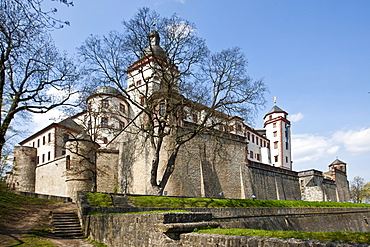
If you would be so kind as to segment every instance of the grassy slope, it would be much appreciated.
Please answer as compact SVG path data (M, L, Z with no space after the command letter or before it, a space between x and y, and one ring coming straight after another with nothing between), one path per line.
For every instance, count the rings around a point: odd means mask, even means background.
M49 200L30 197L25 196L16 194L6 191L0 189L0 224L10 223L18 220L23 216L27 214L28 212L37 210L46 206L47 205L54 203L54 201Z
M47 216L41 220L38 225L33 228L27 235L12 226L18 226L20 221L25 217L30 214L48 206L54 202L54 201L29 197L16 194L0 189L0 227L4 232L0 231L0 246L45 246L43 247L55 246L44 236L50 232L50 220ZM9 233L5 232L8 230L13 230L12 236L20 231L21 237L17 238L8 237Z
M153 207L176 208L204 207L208 208L229 207L297 207L342 207L346 208L357 207L369 207L370 205L367 204L355 203L322 202L295 201L273 200L262 200L240 199L222 199L200 198L186 198L170 197L148 196L129 196L130 200L138 207Z

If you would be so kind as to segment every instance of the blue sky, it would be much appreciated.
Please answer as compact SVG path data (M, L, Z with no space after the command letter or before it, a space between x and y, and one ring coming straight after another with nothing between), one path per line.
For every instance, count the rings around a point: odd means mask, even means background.
M166 17L174 13L196 24L198 35L206 40L210 50L216 51L235 46L240 46L249 60L248 74L255 79L264 78L270 92L266 96L268 102L255 121L255 128L263 128L263 116L273 105L273 97L277 96L277 105L289 113L292 126L293 169L299 171L313 168L326 171L329 164L337 158L347 162L349 181L355 176L364 177L366 182L370 182L370 93L370 1L366 0L347 1L341 0L240 0L236 1L206 0L95 0L83 1L75 0L75 7L66 7L53 2L45 4L59 8L56 17L70 21L71 26L56 31L52 34L58 47L72 55L90 34L105 35L111 30L122 30L121 21L130 19L140 8L146 6ZM37 117L35 123L43 122L51 114L46 114L43 118Z

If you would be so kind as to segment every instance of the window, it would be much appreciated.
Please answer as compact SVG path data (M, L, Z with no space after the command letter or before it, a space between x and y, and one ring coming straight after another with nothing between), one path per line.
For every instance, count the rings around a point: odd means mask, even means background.
M140 81L139 79L136 83L136 86L140 86L142 83L141 79Z
M88 120L88 115L84 115L84 122L87 122Z
M42 139L43 145L45 145L46 141L46 139L44 135Z
M49 150L48 155L47 157L48 159L49 162L51 158L51 152Z
M125 123L123 122L119 122L119 129L121 129L121 130L125 127Z
M36 159L36 164L39 164L39 156L37 156Z
M250 151L250 158L253 159L254 158L254 154L253 151Z
M256 155L256 158L259 162L260 160L260 154L258 152Z
M35 147L35 142L33 142L32 145L32 147Z
M274 143L274 149L278 149L278 141L277 141L275 142Z
M48 133L48 142L51 142L51 133Z
M269 120L273 119L272 118L271 114L269 117Z
M108 108L109 104L109 101L105 99L104 98L101 102L102 109L103 108Z
M122 113L126 113L126 109L125 105L121 104L120 105L120 110Z
M250 139L250 133L248 131L247 136L248 142Z
M196 114L192 114L193 122L197 123L198 121L198 115Z
M62 155L65 155L66 154L66 150L62 150Z
M38 139L37 142L37 147L40 147L40 139Z
M277 122L273 123L273 128L276 128L276 123Z
M66 157L66 168L67 170L71 168L70 165L70 157L68 154Z
M274 131L273 134L274 137L277 137L277 131Z
M145 104L145 97L142 96L140 99L140 104L143 105Z
M237 124L236 127L237 132L241 132L242 130L242 126L239 124Z
M106 137L103 138L103 143L106 144L108 143L108 138Z
M254 135L252 135L252 143L254 143Z
M258 137L256 137L256 143L258 146L259 141Z
M45 154L42 154L42 163L46 162L45 161Z
M108 126L108 118L107 117L103 117L102 119L101 117L101 127L103 128L107 128Z
M288 163L288 157L286 155L285 159L286 157L286 163Z
M274 162L278 162L278 156L274 156Z
M165 104L163 103L162 102L159 106L159 113L161 116L165 115Z

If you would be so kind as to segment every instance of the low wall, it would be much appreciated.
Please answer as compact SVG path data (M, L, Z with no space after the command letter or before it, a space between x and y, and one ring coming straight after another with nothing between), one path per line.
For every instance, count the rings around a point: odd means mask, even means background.
M188 233L181 235L180 240L182 246L191 247L199 247L197 246L208 247L223 246L232 247L236 246L251 247L261 246L266 247L275 247L279 246L290 247L322 247L327 246L334 247L347 247L352 246L361 247L370 246L366 244L350 244L338 242L334 243L314 240L292 239L263 238L259 237L241 236L229 236L210 234Z
M69 197L58 196L43 194L28 192L14 191L14 193L15 193L31 197L46 199L60 201L68 202L72 202L72 199Z
M231 246L262 246L267 247L280 246L368 246L368 245L329 243L316 241L291 239L287 240L241 236L226 236L190 233L193 229L207 226L225 228L245 228L271 230L317 231L347 231L370 232L368 221L370 217L370 208L182 208L193 213L132 214L112 215L87 215L92 212L114 213L125 212L138 212L158 210L174 210L174 208L137 208L132 206L124 207L114 207L108 208L90 207L83 192L79 192L79 199L77 203L85 232L85 236L111 246ZM123 195L119 203L124 203Z

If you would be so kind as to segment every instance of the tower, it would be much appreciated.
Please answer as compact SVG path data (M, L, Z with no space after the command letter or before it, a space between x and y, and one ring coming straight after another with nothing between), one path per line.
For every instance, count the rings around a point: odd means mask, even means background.
M11 189L18 191L26 192L30 192L34 193L35 191L36 166L37 149L33 147L21 146L15 146L14 149L14 166L12 179L14 180L9 183Z
M290 129L291 125L289 120L287 118L288 113L283 110L276 105L264 116L264 127L266 130L266 137L270 140L270 144L271 162L273 166L282 168L292 170L291 149L291 138Z
M127 72L128 76L127 81L127 92L132 99L139 104L144 105L145 101L156 91L163 90L171 91L173 90L177 91L178 87L178 76L179 72L177 66L170 62L165 51L160 47L160 37L158 31L153 31L148 35L149 44L143 51L141 58L128 68ZM135 109L133 109L134 113L135 115Z

